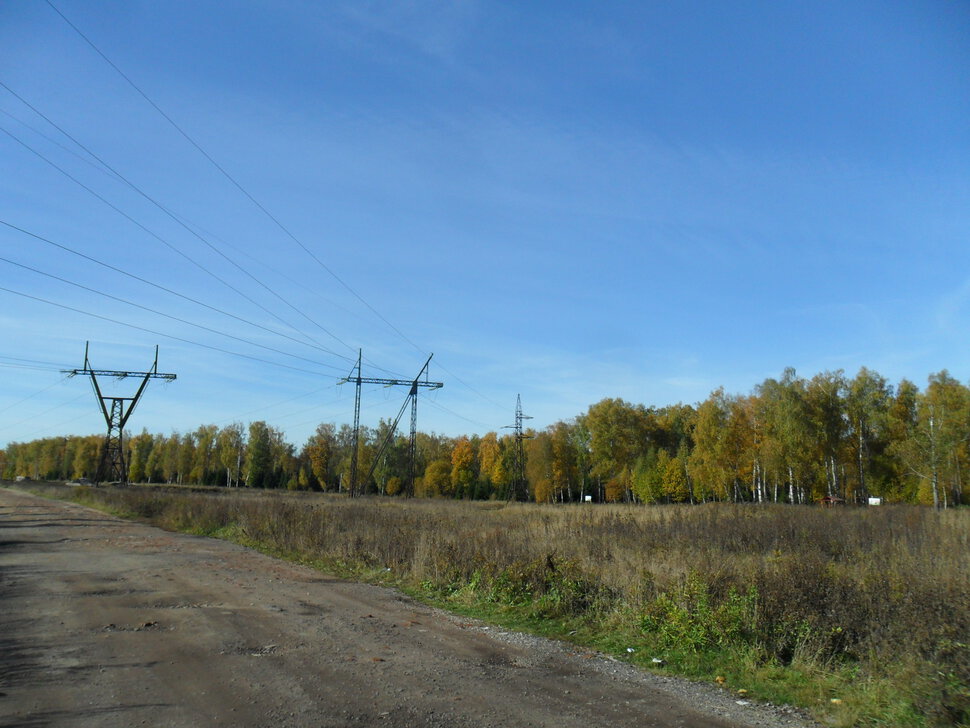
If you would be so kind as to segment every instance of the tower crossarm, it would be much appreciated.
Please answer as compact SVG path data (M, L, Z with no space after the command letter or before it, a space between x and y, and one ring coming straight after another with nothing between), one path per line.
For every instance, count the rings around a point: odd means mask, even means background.
M98 483L112 480L127 484L128 480L128 469L124 443L124 429L149 381L153 379L159 379L170 382L178 378L172 373L159 373L157 369L158 359L158 349L156 345L155 356L152 368L148 371L139 371L96 369L90 365L88 354L89 346L86 342L83 368L61 371L68 376L89 376L100 408L107 426L107 432L95 480ZM136 392L131 396L117 396L104 393L98 381L99 377L110 377L118 379L136 378L139 382Z
M173 381L177 379L177 374L152 372L141 372L114 370L106 370L83 368L84 369L62 370L61 373L71 376L98 376L111 377L121 379L131 377L154 379L161 379L167 381Z
M359 452L359 421L361 390L362 384L375 384L389 386L409 386L409 393L390 431L381 446L367 479L369 480L380 455L392 436L409 400L411 404L411 428L409 448L409 456L410 468L408 494L413 494L416 426L416 415L417 393L419 388L438 389L444 386L442 382L433 382L420 378L426 375L432 356L431 354L415 378L410 380L391 378L367 377L361 376L362 353L360 351L354 368L348 376L338 381L338 384L351 383L355 385L355 407L353 431L353 452L350 473L350 493L353 498L362 494L358 487L357 471Z
M441 388L444 386L442 382L433 382L421 380L408 380L384 378L366 377L359 377L349 376L338 381L338 384L350 383L359 384L379 384L387 386L397 386L422 387L434 389Z

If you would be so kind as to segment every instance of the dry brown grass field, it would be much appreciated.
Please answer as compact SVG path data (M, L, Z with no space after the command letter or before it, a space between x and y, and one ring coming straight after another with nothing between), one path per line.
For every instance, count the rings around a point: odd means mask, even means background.
M667 663L661 668L747 690L753 697L803 704L832 725L967 725L970 711L970 511L900 506L826 509L805 506L712 504L701 506L551 506L434 500L350 499L337 496L220 489L201 491L131 487L123 489L74 489L74 498L170 528L229 538L342 573L393 584L453 608L589 644L651 666L655 656Z

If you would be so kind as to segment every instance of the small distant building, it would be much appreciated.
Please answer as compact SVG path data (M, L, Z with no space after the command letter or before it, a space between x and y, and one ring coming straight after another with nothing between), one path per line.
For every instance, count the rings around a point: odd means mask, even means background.
M826 495L818 501L822 507L831 507L845 505L845 499L832 495Z

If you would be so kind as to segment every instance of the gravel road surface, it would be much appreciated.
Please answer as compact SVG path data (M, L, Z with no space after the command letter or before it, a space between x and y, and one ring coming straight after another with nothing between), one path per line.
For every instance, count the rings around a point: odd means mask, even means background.
M560 643L503 631L420 605L392 590L347 582L222 541L171 533L83 508L0 487L0 726L423 726L690 727L695 728L806 727L815 725L791 710L747 703L718 688L645 673L619 662Z

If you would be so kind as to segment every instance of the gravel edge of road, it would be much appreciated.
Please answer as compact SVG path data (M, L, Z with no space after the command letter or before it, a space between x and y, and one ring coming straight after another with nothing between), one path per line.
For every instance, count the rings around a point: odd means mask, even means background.
M663 675L652 672L593 649L550 638L513 630L491 624L484 620L455 614L442 607L426 605L437 615L465 629L471 629L488 634L499 641L529 650L539 655L578 657L592 655L586 666L612 678L630 683L638 683L667 693L683 700L699 711L722 717L757 728L777 727L792 728L826 728L804 709L794 706L773 704L739 696L724 688L676 675ZM413 599L394 588L385 586L380 588L391 589L406 599Z

